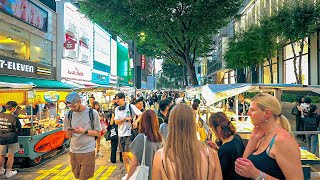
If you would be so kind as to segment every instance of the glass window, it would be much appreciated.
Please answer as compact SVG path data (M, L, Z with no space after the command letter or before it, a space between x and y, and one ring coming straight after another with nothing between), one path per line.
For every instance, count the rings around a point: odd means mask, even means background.
M30 59L31 61L49 65L53 64L52 63L52 42L49 41L38 36L31 34L31 38L30 53Z
M294 55L291 44L287 45L286 44L284 51L285 51L284 55L284 59L289 59L294 57ZM300 41L299 41L295 43L294 42L294 47L296 55L297 56L299 55L300 49ZM308 52L308 38L306 38L305 41L303 50L303 54L309 53Z
M296 78L294 71L294 68L293 59L291 59L286 61L285 62L285 82L288 84L297 83ZM307 54L302 56L302 84L308 85L308 56ZM298 69L298 60L297 58L296 66Z
M27 37L23 37L16 34L14 34L8 31L1 30L0 33L0 55L21 59L28 60L30 56L30 42L28 38Z
M229 84L228 79L228 72L225 72L224 75L224 84Z
M17 27L8 24L0 21L0 55L25 60L31 61L39 63L51 65L52 63L52 42L42 38L39 36L35 35Z
M269 68L269 66L265 66L263 69L263 82L267 84L274 83L272 84L277 84L277 64L273 64L272 66L273 78L273 82L271 82L270 66Z

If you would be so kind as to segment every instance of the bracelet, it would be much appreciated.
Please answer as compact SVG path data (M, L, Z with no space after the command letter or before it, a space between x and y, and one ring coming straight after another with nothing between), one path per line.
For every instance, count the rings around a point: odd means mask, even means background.
M254 179L257 180L266 180L266 174L264 172L260 171L259 174L260 175L256 178Z

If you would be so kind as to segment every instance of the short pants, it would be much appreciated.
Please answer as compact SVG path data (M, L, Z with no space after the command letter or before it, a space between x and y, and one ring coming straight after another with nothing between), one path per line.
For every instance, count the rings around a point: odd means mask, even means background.
M132 142L131 140L131 136L126 136L124 137L120 137L119 140L120 144L121 152L131 152L130 147L129 147Z
M0 145L0 155L6 155L7 153L9 154L13 154L17 152L18 152L19 148L19 144L18 142L16 143L4 145Z
M87 153L75 153L69 152L70 159L72 170L73 173L76 179L85 180L86 180L94 176L95 166L95 151Z

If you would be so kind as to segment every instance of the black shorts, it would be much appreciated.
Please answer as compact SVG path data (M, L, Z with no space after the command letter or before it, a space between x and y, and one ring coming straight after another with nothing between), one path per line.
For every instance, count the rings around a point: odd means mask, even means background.
M119 140L120 144L120 148L121 152L131 152L130 147L129 147L132 142L131 140L131 136L127 136L123 137L120 137Z

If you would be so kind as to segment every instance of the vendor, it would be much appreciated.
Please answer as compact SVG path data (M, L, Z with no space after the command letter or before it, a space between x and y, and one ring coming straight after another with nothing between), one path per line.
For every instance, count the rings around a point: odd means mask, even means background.
M38 113L40 109L39 102L40 104L40 100L35 100L30 108L30 106L27 107L27 114L30 115L37 116ZM32 115L31 112L31 107L32 109Z

